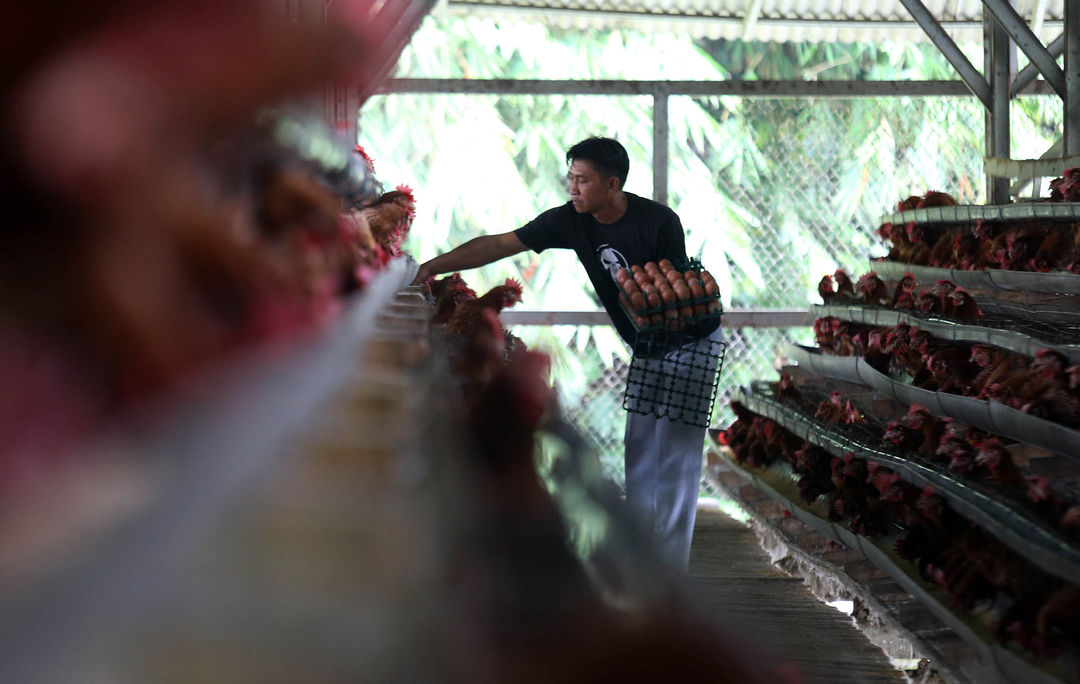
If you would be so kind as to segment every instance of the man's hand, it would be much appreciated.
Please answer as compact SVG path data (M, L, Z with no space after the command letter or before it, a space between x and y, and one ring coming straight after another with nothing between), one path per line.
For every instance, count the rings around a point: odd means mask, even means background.
M424 284L431 276L438 275L431 266L431 260L420 265L419 269L411 284L412 286Z

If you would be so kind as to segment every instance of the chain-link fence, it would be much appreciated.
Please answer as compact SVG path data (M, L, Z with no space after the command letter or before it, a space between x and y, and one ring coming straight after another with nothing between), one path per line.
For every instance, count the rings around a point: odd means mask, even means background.
M881 216L893 210L900 199L932 189L951 193L963 204L985 203L983 164L985 125L983 109L974 97L859 97L828 99L788 97L698 97L670 95L668 111L668 196L685 226L688 255L700 258L718 279L727 309L804 308L817 299L816 286L821 276L843 266L854 278L869 269L868 258L886 252L874 233ZM397 151L379 164L386 177L413 179L421 190L422 222L433 229L413 231L433 243L410 245L424 259L482 233L509 230L565 198L563 149L587 134L617 136L631 152L633 191L646 195L652 182L653 98L648 96L548 95L432 95L387 94L364 108L365 129ZM616 482L622 480L622 454L624 365L603 360L594 343L569 345L566 339L545 347L556 361L556 382L564 387L563 402L575 424L592 440ZM470 285L482 291L510 276L523 280L529 309L588 308L591 289L571 254L545 254L468 273ZM729 421L728 397L735 388L758 378L776 377L774 368L783 340L811 341L809 329L729 329L725 325L728 348L715 424ZM1012 102L1013 157L1038 157L1063 130L1061 104L1052 98L1023 98ZM520 192L503 191L497 182L513 176ZM480 129L469 128L476 121L488 122Z
M840 265L856 276L869 269L868 258L885 253L874 234L880 216L893 210L899 199L931 189L950 192L962 203L985 203L982 160L984 122L982 109L974 99L901 97L884 99L819 100L775 99L725 99L720 108L741 120L735 130L754 138L754 150L764 157L750 170L745 159L721 158L720 152L687 140L672 143L690 145L699 158L717 160L713 170L716 191L736 206L748 244L742 254L734 248L722 251L735 281L731 297L736 307L803 307L816 300L816 281ZM563 397L566 413L595 446L606 469L617 483L623 480L623 434L626 413L621 408L627 365L618 361L610 368L597 364L582 396ZM728 400L736 389L754 379L775 377L785 342L811 343L810 328L725 328L727 353L713 425L726 425L732 418ZM1037 108L1044 120L1038 121L1013 107L1022 124L1014 127L1014 146L1035 157L1051 144L1053 132L1062 130L1053 108ZM686 218L689 250L710 254L710 242L733 239L730 234L697 236ZM673 206L683 199L673 183ZM1030 135L1032 130L1043 130L1043 137Z

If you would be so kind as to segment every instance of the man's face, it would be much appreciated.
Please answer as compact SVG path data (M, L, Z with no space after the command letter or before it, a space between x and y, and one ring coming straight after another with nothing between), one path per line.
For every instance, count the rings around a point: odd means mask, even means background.
M572 160L568 171L569 193L575 210L579 213L592 213L601 209L611 202L618 185L618 179L613 176L606 177L595 169L591 161L583 160Z

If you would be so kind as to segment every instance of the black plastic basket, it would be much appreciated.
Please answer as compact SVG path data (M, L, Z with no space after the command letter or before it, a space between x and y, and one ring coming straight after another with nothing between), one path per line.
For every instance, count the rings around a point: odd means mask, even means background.
M722 312L699 314L687 320L687 326L677 331L666 330L663 325L640 328L635 325L636 332L624 396L623 406L627 411L664 418L703 428L709 427L727 344L709 337L720 325ZM701 264L692 259L683 270L701 270ZM719 301L718 295L701 301ZM633 322L633 312L626 311Z

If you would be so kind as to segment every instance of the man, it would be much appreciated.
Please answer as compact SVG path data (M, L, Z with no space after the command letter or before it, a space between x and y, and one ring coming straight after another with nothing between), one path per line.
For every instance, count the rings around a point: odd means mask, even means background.
M475 238L421 265L414 282L419 283L434 275L478 267L529 249L539 253L549 248L574 249L620 337L633 346L635 326L620 308L615 274L620 268L668 258L675 264L686 262L684 233L678 216L670 208L623 190L630 163L624 147L614 139L593 137L575 144L567 153L570 202L546 211L518 230ZM656 541L661 557L676 569L686 570L699 488L704 428L633 412L628 414L625 436L626 488L627 503ZM719 330L711 335L718 340Z

